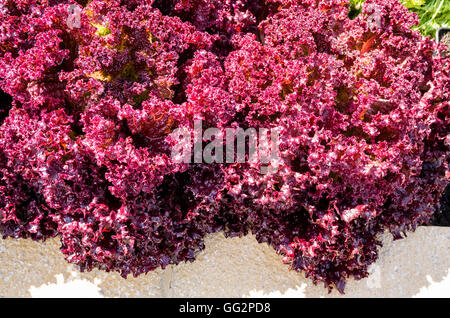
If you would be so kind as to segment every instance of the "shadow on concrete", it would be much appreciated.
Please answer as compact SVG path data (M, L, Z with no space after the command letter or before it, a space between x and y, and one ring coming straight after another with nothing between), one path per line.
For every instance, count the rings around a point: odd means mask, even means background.
M410 233L406 239L393 242L389 235L385 235L378 262L370 268L372 273L369 278L360 281L348 280L346 288L346 295L341 295L334 290L330 295L323 285L316 286L301 273L288 270L288 266L281 262L281 256L277 255L272 248L265 244L259 244L252 235L242 238L226 239L221 233L206 237L206 249L200 254L195 262L182 264L153 272L138 278L122 279L118 273L108 273L97 270L89 273L79 273L74 266L67 263L59 250L59 240L55 239L42 243L33 242L28 240L0 240L0 296L9 297L28 297L32 296L47 297L198 297L404 297L419 296L450 297L450 229L443 227L421 227L414 233Z
M21 239L0 239L0 296L7 297L160 297L161 270L157 270L145 276L137 278L130 277L126 280L120 277L119 273L109 273L97 270L87 273L80 273L75 266L67 263L59 250L60 246L59 239L55 238L42 243Z
M369 278L357 281L351 279L347 282L346 294L342 295L335 291L329 294L327 289L322 285L315 285L301 273L289 271L287 265L282 264L281 259L270 247L264 244L258 244L253 236L243 238L225 239L221 234L210 236L206 241L206 251L199 256L197 261L191 264L184 264L174 267L171 286L173 295L179 297L206 297L210 296L225 297L410 297L418 295L423 296L450 297L450 256L449 252L450 232L449 228L421 227L414 233L410 233L408 238L393 242L389 234L384 236L384 243L378 262L371 267L371 274Z

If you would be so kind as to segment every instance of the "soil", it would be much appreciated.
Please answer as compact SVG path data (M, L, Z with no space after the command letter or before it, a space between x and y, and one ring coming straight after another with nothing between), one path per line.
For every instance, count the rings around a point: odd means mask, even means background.
M440 206L435 213L434 218L432 221L431 225L438 226L444 226L449 227L450 225L450 184L449 184L443 194L440 200Z

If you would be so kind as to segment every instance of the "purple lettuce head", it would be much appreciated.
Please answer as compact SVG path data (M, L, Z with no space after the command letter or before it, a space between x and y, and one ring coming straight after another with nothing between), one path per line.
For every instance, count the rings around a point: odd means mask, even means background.
M213 0L163 1L144 0L122 1L18 1L0 0L0 89L13 98L0 106L0 232L4 237L42 239L59 236L66 259L84 270L99 269L137 275L171 264L193 260L202 248L205 235L222 230L228 236L240 236L252 232L260 242L269 243L294 270L302 271L314 281L343 292L347 277L360 279L368 275L367 267L378 259L379 234L387 230L397 238L431 220L439 197L448 181L450 102L450 62L440 47L410 28L418 20L397 1L367 0L359 17L349 20L347 0L267 0L217 1ZM265 175L263 163L181 163L171 157L175 142L170 133L180 128L193 134L194 120L202 119L204 128L278 129L280 158L271 162Z

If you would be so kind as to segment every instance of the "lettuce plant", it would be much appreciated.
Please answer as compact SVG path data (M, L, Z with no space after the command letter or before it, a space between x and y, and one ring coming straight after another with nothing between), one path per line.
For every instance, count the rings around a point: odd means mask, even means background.
M367 267L377 260L380 233L387 230L398 240L423 223L429 222L448 178L449 144L449 58L443 54L443 48L411 29L418 19L397 1L366 0L361 14L352 20L348 18L349 4L344 0L247 0L237 1L191 0L70 1L0 0L0 89L13 98L0 109L0 232L5 237L41 240L59 235L65 259L85 270L96 268L136 276L167 265L194 260L207 234L222 231L228 236L242 236L252 231L258 241L270 244L294 270L302 271L313 280L343 292L347 277L359 279L368 276ZM280 135L280 159L263 175L261 162L182 164L170 156L176 143L170 133L179 127L193 133L193 123L200 118L206 127L278 128ZM72 26L74 7L79 8L77 27Z
M420 30L424 36L431 36L432 38L436 36L436 31L441 27L449 27L450 9L450 3L445 0L401 0L401 3L407 7L412 12L416 13L419 18L419 23L412 28L415 30ZM365 0L350 0L351 8L352 8L351 15L359 14L362 5Z

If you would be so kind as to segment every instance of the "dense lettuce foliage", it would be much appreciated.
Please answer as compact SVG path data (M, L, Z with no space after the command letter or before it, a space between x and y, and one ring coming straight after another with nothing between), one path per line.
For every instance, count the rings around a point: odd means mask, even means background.
M370 265L377 259L378 234L388 229L397 239L432 218L435 206L448 180L450 103L450 60L444 57L443 49L411 29L418 19L397 1L367 0L357 18L349 20L347 0L182 0L77 1L0 0L0 88L14 100L0 107L0 230L4 237L42 239L59 235L66 259L84 270L99 269L137 275L171 264L192 260L203 247L204 235L223 230L227 236L242 236L252 231L260 242L267 242L295 269L342 292L347 277L364 278ZM180 127L192 132L194 120L202 118L205 127L279 128L281 161L277 169L261 175L261 163L214 164L184 164L170 158L174 142L169 133ZM74 4L81 8L79 28L67 25Z
M420 20L418 24L414 25L412 29L421 31L424 36L430 36L434 38L438 29L442 27L450 27L450 2L446 0L400 0L400 2L408 8L412 12L416 13ZM361 7L365 0L350 0L351 9L350 16L357 15L360 11Z

